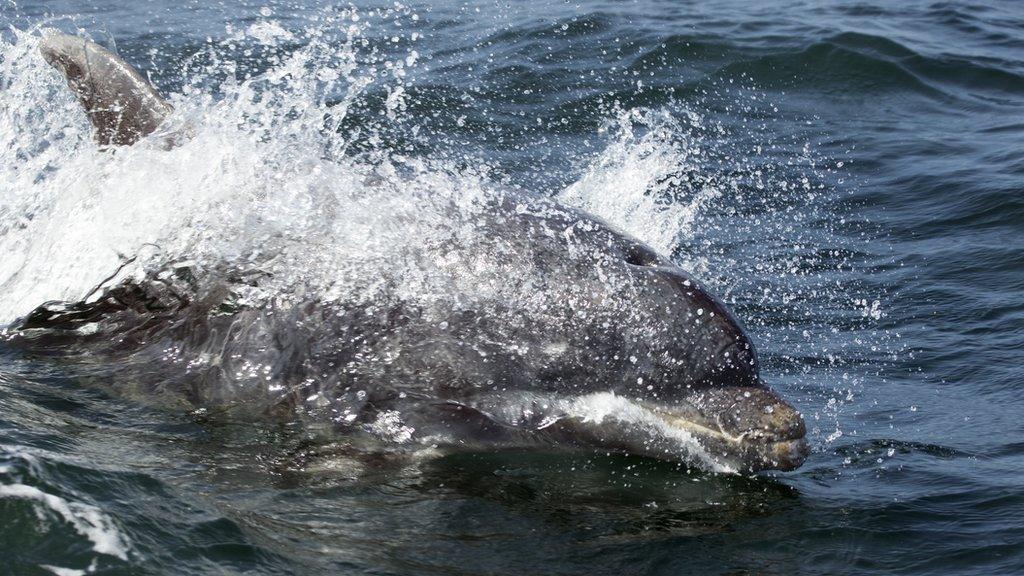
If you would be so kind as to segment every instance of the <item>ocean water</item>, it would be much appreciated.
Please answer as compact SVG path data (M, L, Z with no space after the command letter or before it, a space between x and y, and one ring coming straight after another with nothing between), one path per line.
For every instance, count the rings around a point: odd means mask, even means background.
M153 252L201 261L275 246L282 253L273 270L283 292L300 285L328 296L367 290L364 274L402 259L404 247L447 225L430 200L456 204L492 187L515 188L584 208L642 239L698 276L741 317L758 345L766 379L805 414L814 453L797 471L746 476L708 473L632 456L530 450L432 455L366 466L295 443L288 430L206 420L113 395L102 364L86 373L0 345L0 574L1011 574L1024 572L1024 404L1020 392L1024 368L1024 7L1016 2L653 2L225 2L0 1L0 324L10 323L45 301L80 298L134 257ZM44 27L90 36L145 72L176 107L174 121L195 135L190 144L171 151L142 147L115 156L95 150L86 121L60 79L39 57L35 44ZM429 261L408 268L410 292L432 284ZM368 176L387 183L367 191Z

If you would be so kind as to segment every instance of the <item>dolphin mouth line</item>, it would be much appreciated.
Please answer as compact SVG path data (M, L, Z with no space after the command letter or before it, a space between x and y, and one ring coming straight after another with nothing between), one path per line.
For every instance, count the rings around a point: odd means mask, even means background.
M713 428L709 423L703 424L694 419L683 416L677 413L667 412L663 409L652 409L648 409L670 427L683 430L697 437L711 438L739 446L747 444L774 444L801 441L805 439L804 435L797 432L786 434L770 430L751 429L737 434L731 434L726 432L717 417Z
M786 426L779 429L753 429L734 434L727 433L717 417L713 423L698 413L695 417L665 410L647 408L661 421L671 428L683 431L695 438L701 444L717 453L727 446L722 456L728 460L727 452L740 459L736 466L750 473L770 469L782 471L791 471L801 466L811 452L803 426Z

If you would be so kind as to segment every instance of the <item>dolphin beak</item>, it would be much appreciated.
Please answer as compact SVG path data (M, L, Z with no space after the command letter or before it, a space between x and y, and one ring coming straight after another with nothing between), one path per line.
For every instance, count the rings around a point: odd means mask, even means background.
M799 468L810 454L810 448L806 438L798 438L800 439L785 441L779 441L772 444L769 450L767 461L772 464L775 469L782 471L791 471Z
M668 425L687 432L697 439L712 457L740 471L755 472L766 470L792 471L803 464L810 452L806 436L806 426L800 413L771 390L759 387L731 386L704 390L693 395L688 401L669 407L660 405L649 408Z
M711 471L731 473L754 473L767 470L791 471L803 464L810 452L803 418L800 413L770 390L759 386L730 386L697 391L670 404L647 400L631 399L608 392L589 394L561 402L551 400L550 405L557 408L557 417L544 418L544 424L534 429L547 441L558 444L572 444L691 464Z

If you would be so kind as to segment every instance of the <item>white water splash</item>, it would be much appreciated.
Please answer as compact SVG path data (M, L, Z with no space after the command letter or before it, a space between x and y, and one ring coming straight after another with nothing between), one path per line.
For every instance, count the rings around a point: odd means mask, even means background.
M87 574L95 573L97 566L97 561L94 559L87 568L81 570L61 567L44 564L40 564L41 568L48 570L59 576L83 576Z
M411 427L404 425L401 415L398 411L390 410L381 412L376 419L368 426L371 432L388 441L401 444L409 441L412 437L415 430Z
M150 256L136 260L125 274L138 273L155 260L194 260L200 263L241 257L266 262L271 251L291 268L282 277L294 280L298 270L320 271L321 288L343 292L353 287L338 285L355 276L339 272L367 260L389 261L402 249L384 231L414 220L415 192L395 195L393 189L368 190L361 182L382 168L322 159L324 117L344 116L344 102L327 107L323 94L332 92L334 81L349 80L353 98L368 80L353 77L352 48L347 44L324 56L325 42L314 42L284 58L265 74L239 82L232 77L222 83L225 99L215 103L192 85L171 98L178 112L169 124L187 126L193 138L169 152L147 143L109 153L92 145L89 125L58 74L42 61L35 34L15 31L16 42L4 46L0 72L0 166L0 278L0 288L6 296L0 304L0 324L7 324L47 300L77 300L126 262L144 252ZM287 38L261 29L248 33L254 43L274 43ZM304 71L314 65L320 73L306 82ZM404 229L411 240L429 231ZM262 90L267 86L281 84L280 91ZM210 65L219 73L229 64ZM349 33L350 40L360 33L355 27Z
M581 177L557 195L560 200L597 216L647 243L663 254L670 255L681 239L691 235L695 221L710 201L720 196L722 191L712 185L687 181L686 171L693 166L692 156L702 153L695 143L681 139L686 132L675 118L665 110L632 109L620 112L600 129L600 133L610 133L613 137L610 143L597 158L590 163ZM689 198L680 198L671 193L683 187L690 192ZM691 122L699 122L699 115L690 114Z

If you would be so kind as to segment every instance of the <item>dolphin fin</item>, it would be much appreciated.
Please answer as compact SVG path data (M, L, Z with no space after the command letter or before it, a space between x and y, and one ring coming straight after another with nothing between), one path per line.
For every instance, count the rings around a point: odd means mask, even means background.
M85 111L95 130L96 141L102 146L128 146L154 132L172 111L172 107L161 98L151 84L137 71L119 57L103 47L89 40L53 32L42 37L39 47L45 60L64 75Z

